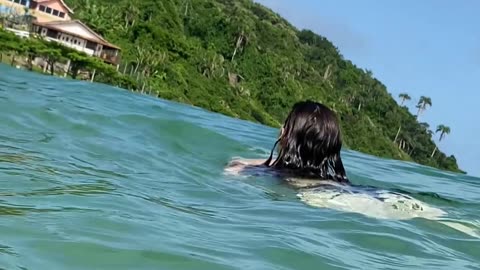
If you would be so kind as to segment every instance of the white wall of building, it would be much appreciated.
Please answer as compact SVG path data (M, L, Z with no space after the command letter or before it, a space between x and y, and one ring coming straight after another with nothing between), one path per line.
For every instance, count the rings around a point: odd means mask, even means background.
M63 42L78 46L83 48L86 47L87 41L83 39L66 34L62 33L60 33L57 39Z
M95 52L91 49L86 48L87 42L88 41L78 37L77 37L63 33L59 33L57 37L53 38L47 37L47 40L50 40L58 42L69 47L86 53L91 56L93 56ZM46 28L42 28L41 33L42 36L46 36L48 31L48 29Z

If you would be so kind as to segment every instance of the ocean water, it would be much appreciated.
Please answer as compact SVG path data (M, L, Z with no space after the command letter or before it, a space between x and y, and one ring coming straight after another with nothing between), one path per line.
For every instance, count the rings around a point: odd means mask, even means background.
M372 200L351 196L333 202L321 191L300 191L266 176L237 176L224 172L225 165L234 157L263 158L267 156L278 130L208 112L201 109L154 98L99 84L69 80L22 71L0 64L0 269L309 269L480 269L480 179L441 171L409 163L382 159L347 150L342 153L349 178L355 185L372 187L408 195L424 206L443 212L442 216L415 216L404 218L391 209L388 215L378 214Z

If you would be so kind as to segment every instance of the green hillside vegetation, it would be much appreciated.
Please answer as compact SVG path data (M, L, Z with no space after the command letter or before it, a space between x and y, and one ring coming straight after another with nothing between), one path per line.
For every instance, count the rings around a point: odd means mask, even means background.
M422 123L402 105L412 101L407 93L398 97L401 107L387 91L386 87L374 77L371 71L359 68L343 57L339 51L328 39L308 30L298 30L284 19L270 10L249 0L226 1L220 0L68 0L68 4L74 8L76 17L104 36L110 41L122 47L122 63L119 69L120 74L113 76L97 76L96 81L104 82L168 99L199 106L212 111L276 127L280 126L294 102L305 99L317 100L327 105L337 112L341 121L345 144L348 148L382 157L413 161L422 164L461 173L454 156L447 156L439 150L432 139L435 135L427 123ZM418 102L418 117L433 104L427 96ZM443 132L442 138L449 133Z

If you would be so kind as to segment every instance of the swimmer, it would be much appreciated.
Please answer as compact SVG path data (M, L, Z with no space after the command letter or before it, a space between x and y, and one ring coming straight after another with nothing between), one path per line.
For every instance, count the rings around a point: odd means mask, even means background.
M347 176L341 157L342 140L339 123L335 113L323 104L307 100L295 104L287 117L269 156L266 160L252 159L235 159L230 162L225 169L226 173L236 175L260 175L271 174L283 180L281 181L299 190L298 197L304 202L312 206L357 213L376 218L395 219L408 219L419 217L434 220L438 220L447 214L443 210L430 206L410 196L395 192L368 187L357 186L352 184ZM456 229L468 232L467 228L459 229L458 223ZM451 227L455 227L451 223L441 222ZM276 158L272 157L276 149L278 154Z
M296 103L286 119L279 136L273 147L270 156L267 160L252 160L240 159L234 160L228 164L227 171L233 173L241 173L246 170L266 169L275 174L284 176L287 181L291 181L294 185L299 184L297 180L302 179L308 186L319 184L323 181L332 181L347 184L351 182L348 179L342 162L340 153L342 146L342 142L339 124L337 119L335 113L325 106L319 103L308 100ZM278 155L274 161L273 157L273 153L278 146Z

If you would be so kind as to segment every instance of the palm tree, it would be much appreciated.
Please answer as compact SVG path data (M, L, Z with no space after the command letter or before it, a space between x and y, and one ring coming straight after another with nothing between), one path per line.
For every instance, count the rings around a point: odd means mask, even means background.
M400 93L399 96L400 99L401 97L401 104L399 105L403 106L404 102L407 100L411 100L411 97L406 93ZM402 125L400 123L400 125L397 131L395 138L393 142L396 143L401 130Z
M401 106L403 106L404 102L412 99L411 98L407 93L401 93L400 95L399 93L399 98L401 98Z
M436 133L440 132L440 136L439 141L440 143L445 136L445 135L450 133L450 127L443 125L438 125L436 131ZM435 148L432 153L431 156L432 158L436 152L437 148L437 146L435 146Z
M417 119L421 113L421 112L425 111L427 106L432 106L432 103L431 98L423 96L421 96L417 104L416 108L418 108L417 115Z
M439 140L440 142L445 136L445 134L450 134L451 130L450 127L443 125L439 125L438 127L437 125L436 133L441 132Z

